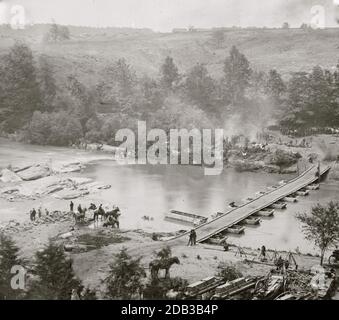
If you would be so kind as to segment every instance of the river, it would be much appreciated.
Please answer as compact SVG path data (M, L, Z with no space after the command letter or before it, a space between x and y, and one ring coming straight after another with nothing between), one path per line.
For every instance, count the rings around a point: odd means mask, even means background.
M45 161L51 158L55 161L85 161L92 160L81 173L72 173L73 176L87 177L100 182L112 185L111 189L106 190L74 200L76 207L79 202L86 206L91 202L107 205L117 204L122 211L121 226L125 229L142 229L150 232L154 231L165 232L188 228L164 220L165 213L172 209L194 213L205 216L209 216L214 213L227 210L227 204L233 201L239 202L272 185L277 185L279 181L291 179L293 176L263 173L237 172L232 169L225 169L221 175L215 176L205 176L202 168L189 166L161 165L156 166L146 165L120 165L111 160L107 160L108 156L64 148L32 146L1 141L0 148L0 167L17 163ZM295 217L295 213L307 211L317 202L324 203L338 198L339 190L338 182L327 180L321 186L320 191L312 191L309 197L300 197L300 201L295 204L288 204L287 210L277 211L272 219L263 219L259 227L246 227L245 234L241 236L230 236L229 241L235 244L252 247L259 247L264 244L268 248L283 250L294 250L298 247L302 253L315 253L313 245L304 239L300 224ZM68 202L56 199L52 197L47 197L41 200L31 201L10 202L0 199L0 221L15 219L20 221L28 219L27 211L31 208L41 205L49 209L68 210ZM149 216L153 221L143 221L142 216Z

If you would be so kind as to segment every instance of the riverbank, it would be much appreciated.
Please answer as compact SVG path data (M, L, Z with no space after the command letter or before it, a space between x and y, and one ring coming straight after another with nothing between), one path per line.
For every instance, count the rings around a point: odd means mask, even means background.
M98 227L91 225L75 225L71 214L64 212L56 212L48 216L44 215L36 221L19 224L12 223L3 230L16 242L20 249L20 256L27 259L31 264L34 260L34 254L45 246L50 241L64 246L68 254L74 261L73 265L76 275L83 283L96 291L98 296L102 298L105 289L102 282L108 275L110 263L114 262L114 255L119 253L121 249L126 248L131 256L141 258L141 263L149 277L148 265L154 259L156 253L167 245L165 240L160 240L177 234L159 234L160 241L155 241L153 235L142 230L122 230ZM260 264L248 261L257 260L260 253L259 248L239 247L234 245L230 241L230 250L225 252L222 246L200 244L190 247L181 242L171 246L173 256L177 256L181 264L171 266L171 276L186 279L190 284L207 277L216 275L219 271L218 266L223 265L233 265L245 276L266 276L273 267L271 262ZM308 271L315 265L319 265L319 257L293 252L293 256L298 266L298 270ZM285 251L276 251L271 248L267 248L267 258L270 260L278 256L286 259L289 253Z
M80 171L60 172L52 168L50 175L31 181L19 181L5 184L8 189L20 185L19 191L39 195L28 199L2 199L13 207L13 211L19 211L22 219L10 218L12 211L0 210L2 215L7 216L11 222L3 228L15 241L21 249L21 255L31 260L35 252L43 247L50 239L67 247L69 255L74 259L74 266L77 276L83 280L85 284L102 291L101 282L106 276L113 256L125 247L132 256L140 256L144 267L148 271L148 264L154 257L154 252L159 250L167 243L153 240L153 230L164 231L160 236L172 237L182 226L173 224L168 231L169 223L165 222L163 213L173 209L207 215L223 210L232 201L238 202L256 193L279 183L283 176L265 173L237 173L229 169L222 175L215 177L205 177L199 168L179 166L119 166L113 163L111 155L94 151L90 152L74 149L18 145L14 146L10 143L6 148L0 148L1 162L7 161L12 164L11 169L15 174L24 172L29 167L18 167L28 159L44 161L51 159L54 168L65 168L81 164ZM290 211L278 212L273 219L265 221L257 228L248 228L243 238L230 238L231 243L244 248L248 246L259 247L263 244L271 244L272 249L285 256L284 248L293 250L304 241L299 225L295 221L294 214L309 209L315 202L333 200L337 193L337 182L333 178L329 184L297 203L292 205ZM233 263L246 275L263 275L269 271L269 266L261 265L249 266L235 251L225 252L220 248L213 248L202 245L187 247L182 243L173 246L172 253L180 258L182 264L173 266L172 275L184 278L191 283L216 273L220 262ZM109 204L118 204L122 211L121 222L122 230L108 229L92 226L76 226L72 215L68 214L69 200L53 198L53 193L46 195L47 190L54 190L55 185L64 184L65 189L83 190L83 186L99 182L103 185L111 184L111 189L101 189L82 196L76 201L87 207L89 202ZM318 258L305 254L309 252L307 245L297 256L299 265L307 268L319 262ZM34 222L29 221L28 212L33 206L37 208L41 205L52 213L47 217L43 211L43 217ZM287 150L304 151L303 156L306 160L312 149L286 146ZM248 256L258 255L257 248L248 249ZM151 221L142 220L143 215L155 219ZM90 212L87 217L92 217Z

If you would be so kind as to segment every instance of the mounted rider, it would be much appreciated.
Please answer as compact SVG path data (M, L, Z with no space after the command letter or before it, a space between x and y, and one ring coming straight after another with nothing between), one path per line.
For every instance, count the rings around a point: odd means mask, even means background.
M83 213L83 211L81 205L82 204L79 204L77 209L79 213Z

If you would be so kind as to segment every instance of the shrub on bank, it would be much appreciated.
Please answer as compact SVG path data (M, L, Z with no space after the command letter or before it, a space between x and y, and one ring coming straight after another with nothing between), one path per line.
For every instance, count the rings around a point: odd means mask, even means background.
M81 138L83 134L81 125L79 121L71 115L64 111L57 112L51 113L43 113L39 111L35 111L33 115L31 122L30 122L26 131L25 137L30 143L43 145L47 145L64 146L68 144L77 142Z
M219 272L218 272L217 276L221 278L226 282L228 281L232 281L239 278L243 277L243 274L232 264L229 265L224 263L220 263L218 267Z
M302 157L299 153L289 152L283 150L277 149L273 154L269 162L270 164L279 166L281 168L280 169L289 167L297 163L300 158Z

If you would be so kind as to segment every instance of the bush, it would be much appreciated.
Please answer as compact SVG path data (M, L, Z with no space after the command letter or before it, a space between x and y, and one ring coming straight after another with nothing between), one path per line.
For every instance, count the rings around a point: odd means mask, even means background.
M70 32L67 26L60 26L54 23L54 24L51 25L50 29L46 35L44 37L44 41L47 42L54 42L68 40L70 39Z
M272 157L270 161L270 164L276 165L280 167L281 168L288 167L296 163L301 156L301 155L297 153L288 152L278 149L280 150L276 150Z
M178 300L182 298L186 289L188 282L181 278L176 277L176 278L165 279L157 280L151 280L146 286L144 290L144 298L147 299L156 300L171 299L169 292L171 291L176 294L172 297Z
M43 113L39 111L35 111L33 115L30 123L27 129L26 134L26 138L30 143L46 145L46 144L58 146L65 146L71 143L75 143L83 136L82 129L80 122L76 118L64 111L57 112L51 113Z
M238 271L234 265L227 265L224 263L220 263L218 267L220 270L217 275L218 277L222 278L225 282L230 281L243 277L243 274L239 271Z

